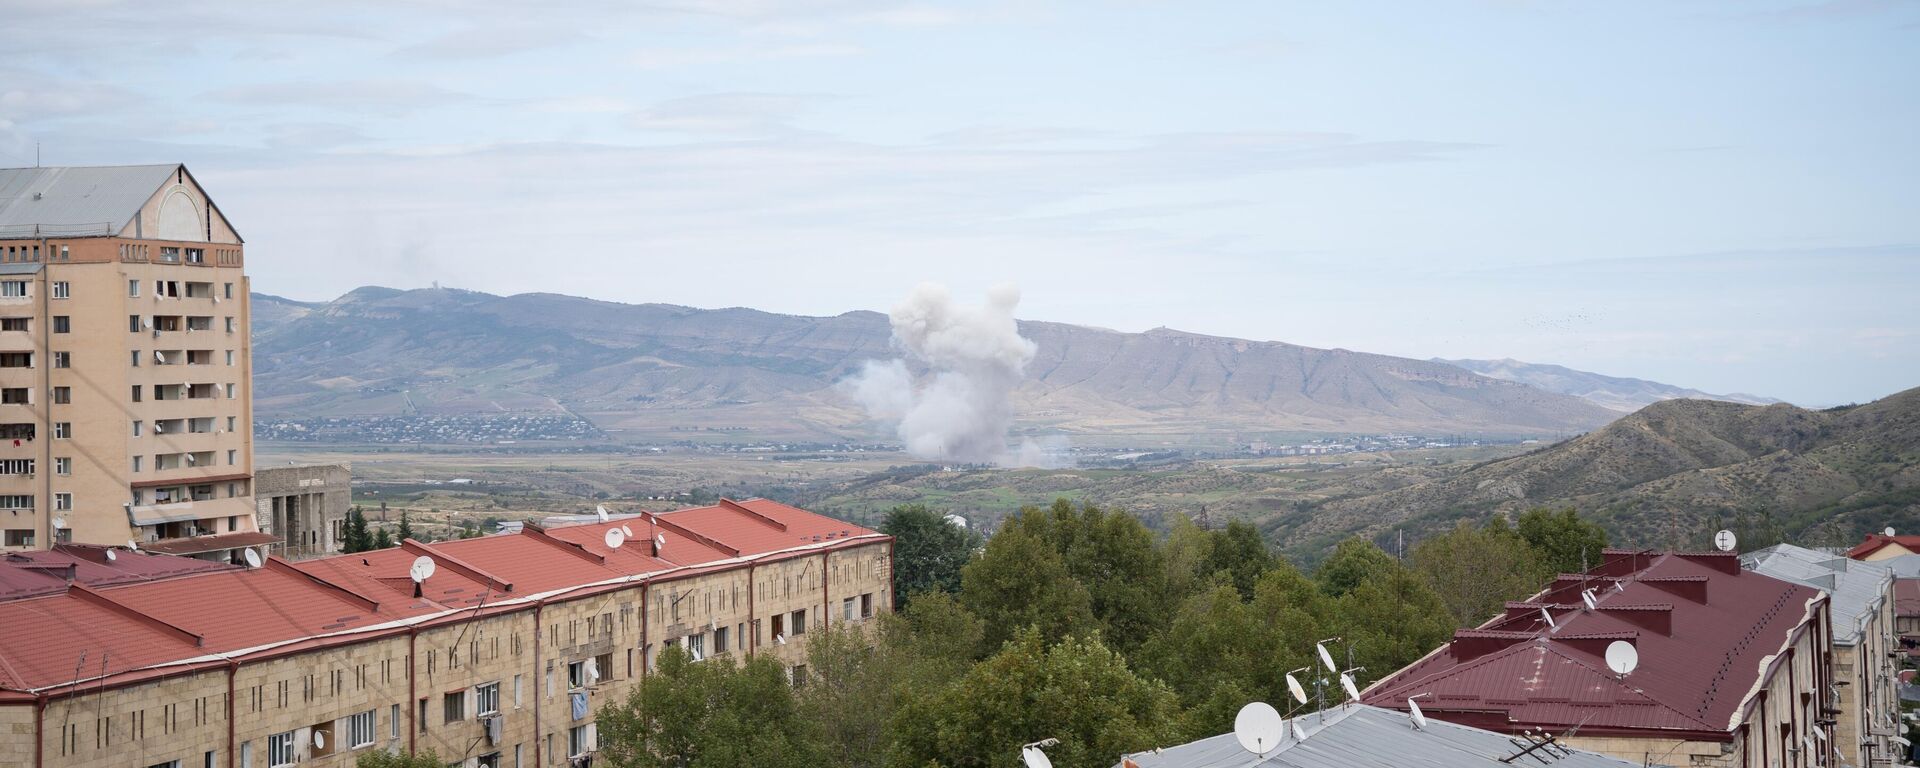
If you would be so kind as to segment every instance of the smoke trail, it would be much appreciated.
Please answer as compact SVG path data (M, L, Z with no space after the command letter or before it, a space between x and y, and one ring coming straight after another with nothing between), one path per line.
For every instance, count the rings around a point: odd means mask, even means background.
M1019 335L1013 313L1019 302L1018 288L1006 284L991 290L983 307L957 306L944 287L930 283L917 286L890 315L894 344L910 359L925 366L929 372L917 382L906 360L870 361L843 386L874 418L894 422L907 451L915 457L942 461L1031 465L1042 462L1044 452L1030 446L1010 451L1006 438L1014 416L1010 397L1036 353L1036 344Z

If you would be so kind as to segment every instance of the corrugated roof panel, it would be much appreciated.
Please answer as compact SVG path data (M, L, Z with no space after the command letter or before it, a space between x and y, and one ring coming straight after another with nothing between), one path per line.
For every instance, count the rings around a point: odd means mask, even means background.
M1831 619L1834 630L1834 642L1839 645L1856 645L1861 639L1865 625L1886 601L1890 600L1894 577L1892 569L1877 562L1856 561L1819 551L1787 544L1781 544L1743 555L1743 564L1750 570L1780 579L1813 587L1827 592L1831 600Z
M105 236L118 233L181 166L174 164L160 165L85 167L55 167L0 169L0 239L35 237Z

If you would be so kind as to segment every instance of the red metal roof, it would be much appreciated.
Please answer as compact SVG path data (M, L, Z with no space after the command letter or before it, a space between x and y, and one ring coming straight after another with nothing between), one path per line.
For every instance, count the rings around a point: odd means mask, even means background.
M1564 574L1530 600L1510 603L1505 614L1474 630L1461 630L1450 644L1372 686L1362 695L1365 703L1405 710L1407 697L1426 693L1418 702L1431 717L1496 730L1581 727L1583 732L1618 733L1650 729L1687 731L1731 740L1732 725L1750 703L1746 699L1778 653L1806 625L1822 592L1741 569L1734 553L1638 553L1610 549L1602 566L1587 574ZM1633 643L1639 654L1639 668L1622 679L1605 664L1605 649L1615 639ZM1580 595L1593 588L1597 609L1587 611ZM1553 616L1554 627L1541 615L1542 608Z
M194 537L167 539L143 545L143 550L164 555L192 555L281 542L280 538L267 533L257 532L236 532Z
M288 563L272 558L264 568L248 569L191 559L120 552L113 568L105 567L104 548L62 548L22 555L15 567L0 569L0 692L66 687L77 680L137 680L189 663L209 663L313 647L395 627L407 621L452 621L470 616L481 605L591 587L641 575L677 577L799 547L827 546L875 532L774 502L753 500L661 514L658 529L668 541L659 559L651 556L644 519L543 530L531 525L519 533L425 544L408 541L402 547ZM416 597L408 568L421 555L432 557L438 566ZM623 523L635 530L634 541L615 551L604 546L605 531ZM70 589L63 575L70 565L93 591Z
M1900 578L1895 580L1895 614L1900 617L1920 617L1920 579L1912 579Z
M1847 552L1847 557L1854 559L1862 559L1890 544L1897 544L1906 549L1913 552L1920 552L1920 536L1910 535L1902 535L1888 536L1877 533L1873 533L1866 536L1862 543L1854 547Z

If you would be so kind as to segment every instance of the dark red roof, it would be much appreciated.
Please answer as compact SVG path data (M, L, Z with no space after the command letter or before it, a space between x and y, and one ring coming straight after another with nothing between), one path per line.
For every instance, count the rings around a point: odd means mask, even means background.
M1461 630L1449 644L1367 689L1363 702L1405 711L1407 697L1424 694L1419 706L1431 717L1493 730L1581 727L1583 733L1622 735L1648 730L1693 732L1695 738L1732 739L1732 729L1749 705L1748 696L1779 654L1807 624L1823 592L1742 570L1734 553L1640 553L1608 549L1603 565L1586 574L1563 574L1545 590L1526 601L1510 603L1505 614L1474 630ZM1640 666L1631 674L1618 679L1605 663L1605 649L1618 639L1636 646ZM1597 609L1588 611L1580 595L1593 588ZM1542 616L1543 609L1553 617L1554 627Z
M164 555L192 555L281 542L280 538L267 533L257 532L236 532L231 533L161 540L143 545L142 550Z
M1897 578L1895 582L1895 611L1897 617L1920 617L1920 579Z
M1867 535L1861 544L1855 546L1847 552L1847 557L1854 559L1862 559L1890 544L1897 544L1906 549L1913 552L1920 552L1920 536L1910 535L1897 535L1891 536L1876 533Z
M0 568L0 670L0 692L56 688L82 680L137 680L202 664L267 655L389 631L395 621L458 621L481 610L518 610L511 602L615 587L632 577L671 578L732 566L745 558L798 555L834 548L843 540L868 543L885 538L873 531L774 502L752 500L659 514L657 525L644 518L552 529L528 526L520 533L425 544L409 541L396 548L289 563L272 557L262 569L247 569L185 558L120 552L115 565L149 575L92 581L98 589L69 588L66 580L26 567ZM417 598L407 570L421 556L433 557L437 567ZM624 524L634 530L634 540L614 551L605 547L606 530ZM660 558L653 557L646 539L649 529L666 537ZM64 550L25 554L23 559L49 559Z
M117 547L59 543L50 550L6 553L0 560L0 601L64 592L69 580L88 586L107 586L211 571L232 570L237 567L222 563L141 553ZM112 560L106 555L110 549L113 553Z

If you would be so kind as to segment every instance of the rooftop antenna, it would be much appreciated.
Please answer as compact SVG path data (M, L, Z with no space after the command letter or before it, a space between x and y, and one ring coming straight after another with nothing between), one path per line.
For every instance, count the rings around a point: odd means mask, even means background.
M1723 529L1717 532L1714 537L1714 544L1717 550L1724 552L1731 552L1735 550L1737 546L1737 537L1732 531Z
M1547 608L1541 606L1540 612L1545 621L1550 628L1550 630L1557 631L1557 625L1550 612Z
M436 567L435 562L431 557L423 555L416 558L412 563L409 570L409 575L415 586L414 591L414 597L421 597L423 593L423 583L434 574Z
M605 546L611 550L616 550L620 548L625 540L625 534L620 528L611 528L605 532L603 539Z
M1422 731L1426 730L1427 725L1427 721L1422 711L1415 700L1430 694L1422 693L1407 698L1407 702L1409 709L1409 715L1415 729Z
M1325 647L1325 643L1341 640L1340 636L1334 636L1316 642L1315 647L1318 657L1330 673L1338 673L1338 667Z
M1242 707L1235 719L1234 734L1242 748L1255 755L1263 757L1277 749L1284 737L1285 723L1277 710L1267 703L1255 701Z
M1052 768L1051 761L1042 750L1045 747L1057 745L1059 740L1053 738L1047 738L1035 742L1023 745L1021 749L1022 760L1027 768Z
M104 555L109 562L115 562L117 558L116 550L109 548L105 550Z
M1299 704L1303 705L1307 702L1307 697L1303 687L1294 675L1295 673L1308 671L1311 667L1303 667L1286 673L1285 678L1289 691L1293 697Z
M259 552L251 548L243 549L242 557L249 569L259 569L263 564Z
M1352 674L1354 672L1364 671L1364 667L1355 667L1339 673L1339 681L1350 702L1358 702L1361 697Z
M1632 644L1625 641L1616 640L1609 644L1605 652L1607 667L1614 672L1617 678L1622 678L1636 670L1639 662L1637 648Z
M599 523L605 523L609 522L610 517L608 512L604 505L596 505L596 515Z
M1883 531L1884 535L1888 537L1895 537L1895 528L1891 526L1887 526Z
M1515 746L1521 747L1520 751L1501 759L1500 762L1510 764L1522 757L1530 756L1542 764L1548 764L1555 760L1569 756L1571 752L1565 747L1560 745L1552 734L1543 731L1536 735L1532 730L1524 730L1521 738L1509 736L1509 741Z
M1586 589L1581 592L1581 597L1587 611L1592 611L1597 610L1597 606L1594 594L1592 589Z

